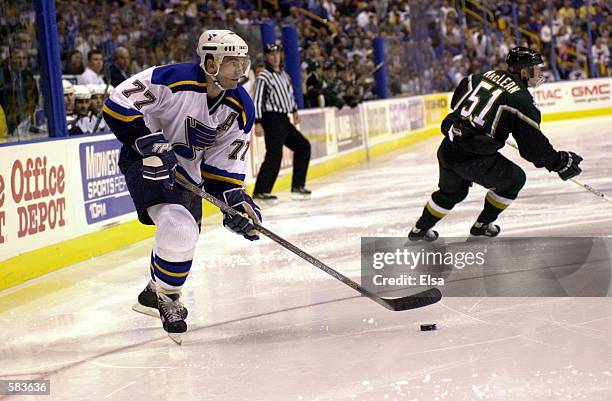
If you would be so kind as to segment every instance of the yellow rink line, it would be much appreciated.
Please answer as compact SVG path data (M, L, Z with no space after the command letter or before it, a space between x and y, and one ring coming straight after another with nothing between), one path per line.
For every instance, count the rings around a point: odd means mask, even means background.
M149 238L154 235L155 227L151 226L145 226L134 220L87 234L65 241L22 254L7 260L0 262L0 290L18 285L26 281L73 264L89 259ZM366 161L367 157L365 149L359 149L341 154L310 166L308 174L309 180L324 176ZM436 126L427 128L407 136L369 147L370 157L376 157L395 151L402 150L425 139L441 134ZM577 112L557 113L543 117L545 122L581 117L588 117L612 115L612 108ZM291 173L278 178L274 187L275 192L290 189ZM218 213L218 209L207 202L204 202L203 215L208 216ZM253 183L247 186L248 191L252 191ZM0 312L3 304L0 299Z

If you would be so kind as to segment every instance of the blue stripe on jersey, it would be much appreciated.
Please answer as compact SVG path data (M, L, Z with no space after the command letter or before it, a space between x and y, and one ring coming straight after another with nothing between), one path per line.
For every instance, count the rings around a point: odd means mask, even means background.
M199 91L206 87L206 79L203 71L199 64L195 63L181 63L179 64L173 64L157 67L154 70L152 74L151 81L154 84L168 86L171 90L174 88L182 88L178 90L187 90L185 86L191 86Z
M250 96L244 88L239 84L236 89L227 91L222 103L227 105L237 112L239 113L238 123L240 128L246 133L250 133L254 124L255 116L255 110L253 102Z
M105 103L105 104L110 110L123 116L142 116L143 114L137 110L131 109L126 108L114 102L109 98L108 98Z
M214 175L225 177L240 181L244 181L245 177L245 174L241 174L229 172L207 164L202 162L201 166L202 172L210 173Z

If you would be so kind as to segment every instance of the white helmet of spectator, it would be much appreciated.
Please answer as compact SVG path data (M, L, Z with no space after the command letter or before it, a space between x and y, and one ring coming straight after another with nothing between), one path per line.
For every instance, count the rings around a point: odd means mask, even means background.
M74 95L76 100L87 100L91 98L91 92L87 86L85 85L75 85L73 86L74 90Z
M213 78L215 84L223 89L217 78L224 57L235 57L240 63L242 76L246 76L250 68L250 59L248 55L248 45L239 35L229 30L207 30L202 33L198 41L197 53L201 60L200 64L205 73ZM206 71L206 61L212 59L216 68L214 73L210 73Z
M71 83L67 80L63 79L62 82L63 89L64 95L68 95L76 93L75 92L73 84Z
M114 88L112 85L100 84L87 84L86 86L90 91L92 96L101 95L105 95L105 91L108 97L112 92Z

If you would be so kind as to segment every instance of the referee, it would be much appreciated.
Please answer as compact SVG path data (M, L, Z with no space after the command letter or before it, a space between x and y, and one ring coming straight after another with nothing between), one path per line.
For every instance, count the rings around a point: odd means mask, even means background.
M296 125L300 121L289 75L282 70L281 54L282 46L278 44L267 44L264 49L266 68L256 78L254 99L255 109L255 133L258 137L264 135L266 150L264 161L258 174L254 190L253 198L274 203L278 200L271 192L279 172L282 158L282 150L284 145L293 151L292 199L306 199L310 197L311 191L304 187L311 153L311 147L309 142L296 128L290 121L287 114L292 111Z

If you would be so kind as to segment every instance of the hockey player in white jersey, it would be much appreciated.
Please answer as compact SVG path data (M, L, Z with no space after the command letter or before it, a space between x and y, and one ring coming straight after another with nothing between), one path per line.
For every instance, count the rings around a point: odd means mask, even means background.
M119 164L134 202L140 222L157 227L150 265L151 281L139 296L134 309L141 312L160 316L164 328L175 341L180 341L175 334L186 332L187 311L180 301L181 289L190 271L200 228L202 213L202 199L173 182L178 174L245 214L233 216L224 215L223 225L250 240L259 239L252 222L262 223L260 209L242 188L247 169L250 134L254 120L254 106L249 96L237 81L249 71L248 45L239 36L229 30L207 30L200 36L197 51L201 62L152 67L128 79L118 86L103 107L103 115L109 127L123 144Z
M111 85L103 84L88 84L87 86L91 93L90 109L92 113L90 117L91 131L93 133L100 132L104 132L109 130L101 114L104 103L105 96L112 94L114 89Z
M76 119L73 126L68 132L72 135L91 133L91 125L90 121L91 113L90 108L91 90L85 85L73 85L75 102L74 105L74 114Z

